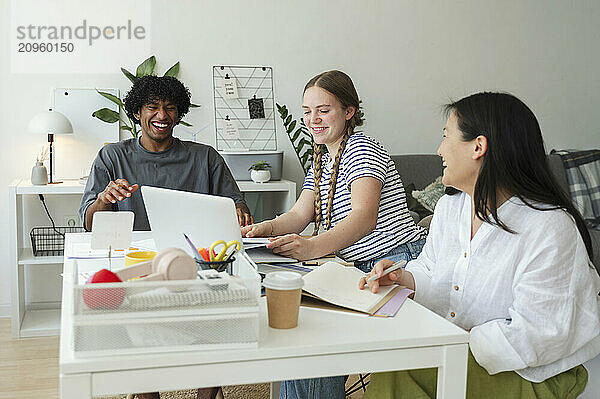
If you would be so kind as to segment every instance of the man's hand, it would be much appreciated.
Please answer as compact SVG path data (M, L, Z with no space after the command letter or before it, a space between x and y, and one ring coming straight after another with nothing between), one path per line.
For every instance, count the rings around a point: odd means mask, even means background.
M98 194L96 200L86 208L84 219L84 226L86 230L90 231L92 225L94 212L101 211L111 210L111 205L116 203L117 201L121 201L132 196L134 192L138 190L139 186L138 184L131 185L126 179L117 179L114 181L110 181L104 190Z
M273 250L273 253L299 260L303 260L312 259L324 255L316 253L315 244L313 237L304 237L297 234L288 234L276 238L270 239L271 241L266 247Z
M106 188L102 192L98 194L98 198L103 204L108 205L112 204L130 197L134 192L138 190L139 186L137 183L132 185L125 179L118 179L114 181L110 181Z
M241 202L236 204L236 210L239 224L242 227L250 225L254 223L253 217L251 215L248 207L245 202Z

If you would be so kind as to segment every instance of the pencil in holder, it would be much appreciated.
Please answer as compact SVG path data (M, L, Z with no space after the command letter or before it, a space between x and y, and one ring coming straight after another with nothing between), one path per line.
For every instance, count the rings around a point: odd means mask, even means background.
M225 271L232 276L233 270L232 266L235 259L233 256L228 259L224 261L215 261L209 262L195 258L196 263L201 270L213 269L219 272Z

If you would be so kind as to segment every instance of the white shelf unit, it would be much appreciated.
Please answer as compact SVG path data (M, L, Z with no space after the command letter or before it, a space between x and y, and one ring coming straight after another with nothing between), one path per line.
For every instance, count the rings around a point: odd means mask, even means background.
M80 184L78 180L65 180L61 183L42 186L32 186L28 179L17 179L8 187L9 195L9 244L11 272L11 314L12 336L16 338L55 335L59 334L60 322L60 309L28 309L25 300L25 268L51 264L55 265L63 263L63 256L33 256L31 244L26 238L24 222L25 216L24 196L40 194L47 195L83 195L84 185Z
M32 186L28 179L17 179L8 187L9 195L9 238L11 297L11 314L12 336L16 338L57 335L60 329L60 309L27 309L25 301L25 268L49 264L63 264L63 256L33 256L31 244L28 240L24 239L24 221L25 215L24 196L40 194L47 195L82 195L85 187L76 180L63 180L64 183L41 186ZM281 180L261 184L248 181L238 181L238 186L242 192L279 192L285 194L284 202L276 207L281 211L288 211L296 201L296 183L286 180Z

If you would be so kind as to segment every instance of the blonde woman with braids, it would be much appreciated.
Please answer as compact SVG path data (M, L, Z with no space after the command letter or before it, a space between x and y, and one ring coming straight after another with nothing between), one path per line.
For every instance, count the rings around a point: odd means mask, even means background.
M304 121L314 139L313 165L307 176L299 199L290 211L272 220L248 226L242 229L242 234L247 237L275 236L268 246L275 253L301 260L316 258L335 252L348 261L353 261L357 267L368 273L379 259L410 260L417 257L424 244L426 233L422 228L416 226L407 209L404 189L393 162L383 147L373 139L354 130L363 123L358 95L350 77L341 71L332 70L315 76L305 86L303 100ZM315 227L312 238L298 235L314 219ZM320 227L324 227L324 232L317 235Z
M336 251L346 261L353 261L356 267L368 273L379 259L389 259L396 261L402 259L411 260L417 257L425 243L425 230L416 226L407 209L405 192L393 161L383 147L373 139L355 131L355 127L363 125L359 98L350 76L335 70L322 73L311 79L305 86L303 100L304 121L314 139L313 165L307 176L299 199L290 211L274 219L242 228L242 234L247 237L276 236L268 246L273 252L300 260L320 257ZM326 398L331 399L344 398L345 375L332 377L283 382L280 392L280 398ZM314 219L315 227L312 238L297 235ZM316 235L322 225L325 231Z

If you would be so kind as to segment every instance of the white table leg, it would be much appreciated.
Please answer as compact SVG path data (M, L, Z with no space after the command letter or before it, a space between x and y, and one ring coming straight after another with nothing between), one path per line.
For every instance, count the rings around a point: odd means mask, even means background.
M438 368L437 385L437 399L446 399L465 398L466 394L467 363L468 359L468 344L459 344L444 346L444 361L442 366Z
M92 399L91 384L91 374L87 373L85 374L77 374L73 375L69 374L60 374L60 399Z
M278 399L279 397L281 386L281 381L275 381L270 383L270 398L273 399Z

